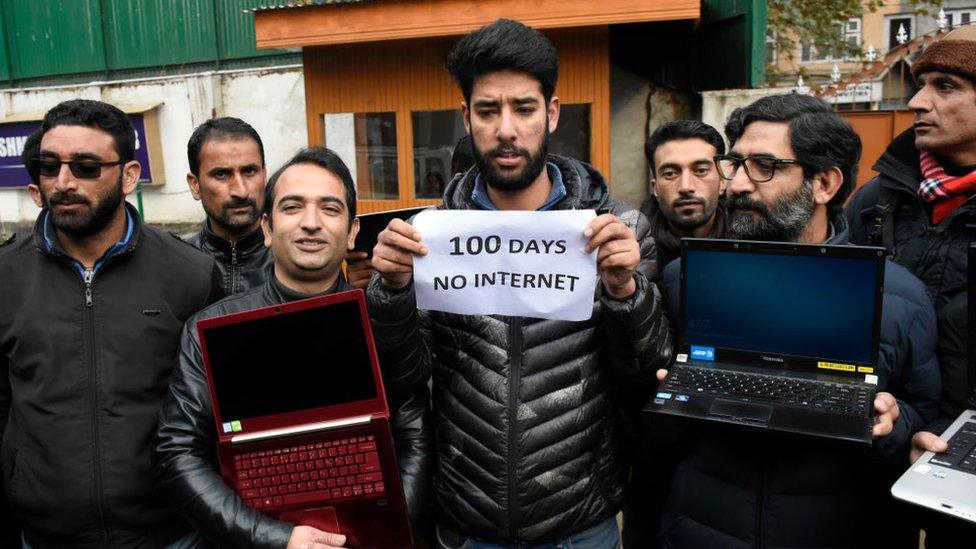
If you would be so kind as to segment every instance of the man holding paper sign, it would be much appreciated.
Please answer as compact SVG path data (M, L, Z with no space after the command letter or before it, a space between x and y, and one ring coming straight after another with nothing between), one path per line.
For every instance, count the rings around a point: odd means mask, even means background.
M463 91L462 116L473 143L476 166L452 180L434 220L444 238L428 242L421 229L396 219L379 236L372 263L377 272L368 289L369 306L387 385L404 391L433 379L438 468L436 483L438 542L441 547L532 546L562 542L577 548L618 547L619 535L614 517L621 505L624 469L619 450L622 412L638 412L654 384L653 371L671 359L671 337L652 278L656 278L656 254L646 218L632 208L609 198L607 183L595 169L576 160L548 154L548 139L559 119L559 100L553 94L558 73L557 53L546 37L516 21L499 20L462 38L449 56L448 67ZM589 310L582 321L555 320L570 315L540 311L550 317L492 316L418 309L414 267L436 245L453 245L444 224L454 233L459 266L467 257L504 249L507 255L550 256L546 264L519 263L517 272L509 266L466 273L465 284L499 286L498 301L544 286L587 290ZM454 210L482 216L494 210L568 214L566 229L540 228L530 218L510 221L505 233L476 230L479 221ZM561 255L586 259L598 280L584 287L583 271L569 271ZM462 283L450 277L430 281L442 291Z

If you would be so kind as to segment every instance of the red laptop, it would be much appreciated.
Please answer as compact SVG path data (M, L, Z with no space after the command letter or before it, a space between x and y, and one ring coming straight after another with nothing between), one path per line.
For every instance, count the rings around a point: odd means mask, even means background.
M250 506L272 517L347 535L347 547L412 547L412 540L392 439L387 403L362 290L355 290L199 321L198 330L219 436L218 453L222 475Z

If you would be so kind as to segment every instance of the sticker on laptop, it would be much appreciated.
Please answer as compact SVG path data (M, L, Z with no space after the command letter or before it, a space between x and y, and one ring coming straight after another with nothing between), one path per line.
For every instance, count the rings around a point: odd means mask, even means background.
M817 364L818 369L823 369L839 371L850 372L856 372L857 370L855 365L851 364L837 363L820 361Z
M879 379L877 375L870 374L866 374L865 376L865 380L864 381L866 384L877 385Z
M655 395L657 399L671 399L673 395L669 392L659 392Z
M676 362L681 363L686 363L688 359L688 355L684 353L680 353L676 355Z
M689 395L688 395L678 394L680 395L675 395L675 401L680 402L686 402L690 399Z
M715 347L696 346L692 345L690 349L690 354L691 358L696 360L711 361L715 360Z
M229 422L226 422L222 423L222 429L224 433L225 433L231 432L231 423Z
M914 467L913 470L918 473L922 474L926 474L932 470L931 466L925 464L921 464Z
M223 432L227 433L230 432L240 432L242 429L242 425L240 421L225 422L222 424Z
M859 373L872 374L874 373L874 368L869 366L858 366L857 368L857 372Z

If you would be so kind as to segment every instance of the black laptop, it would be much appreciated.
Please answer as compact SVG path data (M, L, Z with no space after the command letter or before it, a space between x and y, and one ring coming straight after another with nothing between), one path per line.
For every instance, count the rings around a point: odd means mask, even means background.
M376 245L379 233L383 231L393 219L399 219L408 220L415 215L428 207L416 207L360 214L357 217L360 223L360 229L356 239L355 246L353 251L365 252L372 256L373 249Z
M868 444L872 443L873 401L876 390L880 319L883 299L884 251L878 248L700 239L683 239L682 248L680 309L678 321L678 354L668 376L645 409L655 413Z

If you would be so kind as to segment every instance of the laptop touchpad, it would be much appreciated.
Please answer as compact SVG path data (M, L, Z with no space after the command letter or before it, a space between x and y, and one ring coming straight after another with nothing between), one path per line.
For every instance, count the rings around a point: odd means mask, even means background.
M749 403L720 399L716 399L711 406L708 415L713 417L755 424L766 424L772 413L773 409L770 405Z
M297 511L285 512L280 515L280 520L294 524L299 525L311 526L325 532L341 534L335 510L333 507L323 507Z

